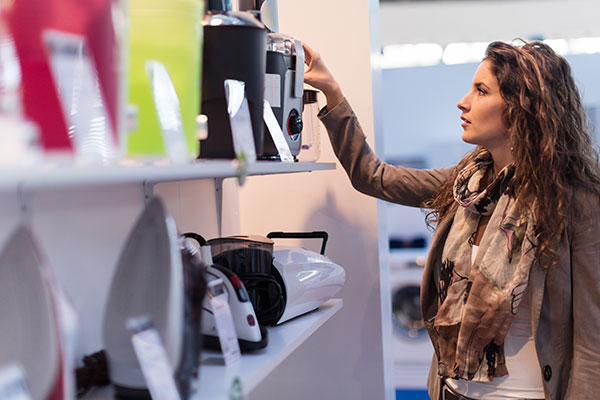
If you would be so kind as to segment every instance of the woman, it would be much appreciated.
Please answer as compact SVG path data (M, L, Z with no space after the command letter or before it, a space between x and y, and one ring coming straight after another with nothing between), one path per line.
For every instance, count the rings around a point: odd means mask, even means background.
M471 89L457 104L462 114L463 140L478 146L454 167L437 170L416 170L393 166L381 162L369 148L358 122L339 86L317 53L305 45L307 66L305 81L325 93L328 105L319 114L328 131L334 150L357 190L381 199L401 204L429 209L429 221L436 226L422 282L421 303L423 317L435 350L428 381L431 399L591 399L600 396L600 173L597 156L586 129L586 120L568 63L544 43L533 42L518 46L495 42L488 46L485 57L475 74Z

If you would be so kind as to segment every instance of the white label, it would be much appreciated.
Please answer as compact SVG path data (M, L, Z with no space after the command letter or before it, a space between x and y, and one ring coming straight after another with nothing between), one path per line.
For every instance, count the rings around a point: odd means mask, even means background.
M284 136L284 134L278 122L268 101L265 99L264 106L264 120L269 132L278 151L282 162L294 162L289 146Z
M235 153L240 158L245 159L249 162L254 162L256 159L256 153L251 120L248 103L245 93L245 83L241 81L227 79L224 84L230 122Z
M240 359L241 354L232 316L228 301L228 297L222 279L217 279L207 283L207 288L209 299L213 313L218 336L226 365L230 365Z
M7 400L32 400L31 396L28 391L25 382L25 374L22 368L17 365L13 364L0 369L0 399Z
M265 76L265 92L264 99L268 101L273 107L281 107L281 76L278 74L271 74L267 73Z
M68 134L72 142L77 155L95 159L109 159L117 156L111 123L101 91L98 77L94 63L83 36L57 31L45 30L43 36L49 55L50 66L68 128Z
M149 75L155 107L161 129L163 141L168 157L173 163L178 164L186 163L188 159L187 145L185 139L179 101L176 91L166 67L158 61L148 60L146 63L146 70Z
M153 326L149 317L141 317L128 320L127 325L128 329L132 332L131 340L149 390L153 399L180 400L180 396L173 377L173 370L170 364L159 334Z

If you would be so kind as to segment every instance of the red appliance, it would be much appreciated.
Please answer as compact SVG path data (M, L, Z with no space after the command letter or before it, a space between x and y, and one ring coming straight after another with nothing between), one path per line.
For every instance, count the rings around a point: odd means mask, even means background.
M102 95L107 108L115 143L118 143L118 117L120 90L119 53L117 36L113 25L112 10L120 0L19 0L3 2L4 11L15 42L22 71L23 97L25 115L38 124L41 130L41 139L44 150L68 150L73 147L68 135L67 127L50 68L48 56L42 35L45 30L50 29L81 35L85 38L96 67Z

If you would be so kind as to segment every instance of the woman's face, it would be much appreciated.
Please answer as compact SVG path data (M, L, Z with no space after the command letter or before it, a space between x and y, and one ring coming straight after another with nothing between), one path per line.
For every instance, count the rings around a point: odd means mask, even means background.
M502 116L506 105L500 94L500 89L498 81L492 71L490 61L484 60L480 65L475 73L470 91L458 102L457 106L462 112L461 116L463 131L462 140L468 143L482 146L492 152L497 149L504 149L509 148L509 135Z

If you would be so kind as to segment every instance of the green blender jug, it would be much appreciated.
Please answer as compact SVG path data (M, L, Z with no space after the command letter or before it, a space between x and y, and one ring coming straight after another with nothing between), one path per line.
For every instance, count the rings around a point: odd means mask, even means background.
M127 152L129 156L141 156L147 158L163 157L167 154L152 92L150 77L147 71L147 62L158 61L164 65L172 81L179 100L182 123L188 153L191 159L199 155L196 123L200 102L201 87L202 21L204 9L204 1L196 0L129 0L130 31L129 36L130 55L129 60L129 103L137 108L137 124L128 136Z

